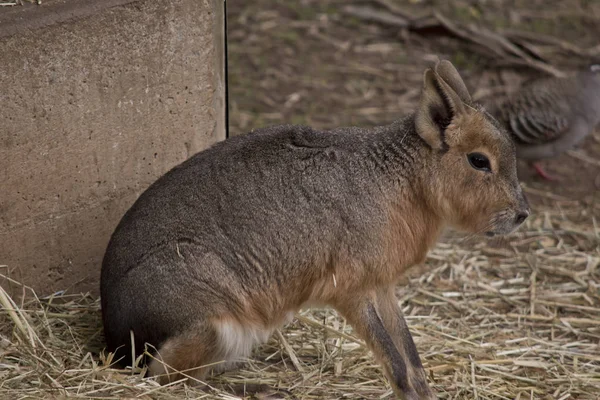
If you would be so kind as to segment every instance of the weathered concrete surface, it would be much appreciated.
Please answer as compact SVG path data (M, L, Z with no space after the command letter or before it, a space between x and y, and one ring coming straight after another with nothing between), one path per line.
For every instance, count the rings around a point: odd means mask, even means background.
M123 214L141 192L159 176L194 153L224 138L223 0L45 0L43 4L0 9L0 264L8 265L0 272L33 287L42 294L61 289L96 291L102 257L110 235Z

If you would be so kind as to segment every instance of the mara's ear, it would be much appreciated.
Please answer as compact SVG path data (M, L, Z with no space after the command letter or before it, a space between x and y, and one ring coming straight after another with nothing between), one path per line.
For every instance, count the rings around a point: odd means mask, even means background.
M440 150L444 150L448 147L444 140L444 132L454 118L465 113L463 102L456 92L432 69L427 69L424 74L424 86L421 96L420 103L415 115L415 127L418 133L433 149Z
M472 102L470 94L462 78L457 70L450 61L446 60L442 60L435 66L435 71L455 92L463 102L469 104Z

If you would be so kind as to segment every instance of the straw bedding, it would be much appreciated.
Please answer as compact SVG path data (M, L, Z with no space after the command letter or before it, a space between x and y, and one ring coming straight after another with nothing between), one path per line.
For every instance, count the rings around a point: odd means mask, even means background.
M593 214L594 206L585 210L576 202L560 202L547 209L540 208L521 230L506 239L489 241L449 234L430 253L425 265L418 267L398 290L398 295L435 391L441 399L598 399L600 395L600 271L599 234ZM156 398L236 399L244 396L232 394L231 385L245 384L250 388L258 384L267 389L246 398L349 399L372 399L393 398L392 392L372 356L343 320L332 309L302 311L294 322L278 331L268 343L256 349L251 359L240 369L213 377L198 388L182 382L161 387L151 379L141 377L138 367L121 370L111 367L112 357L102 352L103 345L99 301L88 294L59 294L39 299L32 290L23 287L24 298L16 304L2 288L0 295L0 398L19 399L80 397L101 399Z

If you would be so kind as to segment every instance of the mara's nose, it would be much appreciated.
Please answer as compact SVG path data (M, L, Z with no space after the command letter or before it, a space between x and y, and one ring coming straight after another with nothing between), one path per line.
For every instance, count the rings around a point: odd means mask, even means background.
M529 210L521 210L523 211L519 211L516 216L515 223L518 225L522 224L528 217L530 214Z
M531 211L528 200L524 195L522 190L519 186L518 191L518 199L517 212L515 218L515 224L518 225L522 224L530 215Z

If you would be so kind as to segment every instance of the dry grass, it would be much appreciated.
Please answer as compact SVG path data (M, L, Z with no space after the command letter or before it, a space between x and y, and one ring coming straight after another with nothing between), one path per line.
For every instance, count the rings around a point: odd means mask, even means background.
M398 295L435 390L441 399L597 399L600 392L600 282L598 233L594 217L582 218L581 207L571 201L547 211L539 210L523 229L504 241L482 242L449 236L432 251L425 266L406 286L398 289ZM339 398L366 399L394 398L377 365L360 340L355 338L350 327L331 310L306 311L258 350L242 369L215 377L209 381L211 389L203 391L180 382L164 388L130 370L111 369L110 358L103 354L99 302L90 296L61 294L39 299L31 290L24 288L25 298L21 304L15 304L3 289L0 295L3 311L0 317L0 398L171 398L235 399L227 390L228 384L265 384L280 391L272 398L327 399Z

